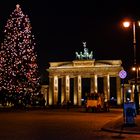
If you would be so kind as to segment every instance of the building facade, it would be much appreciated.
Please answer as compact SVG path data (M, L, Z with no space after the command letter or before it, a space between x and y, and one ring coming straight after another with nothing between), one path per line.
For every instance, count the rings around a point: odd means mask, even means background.
M118 105L122 104L121 79L120 81L119 72L123 69L122 65L122 61L120 60L100 60L88 59L84 60L80 59L68 62L49 62L50 66L47 70L49 73L49 91L47 96L47 105L57 105L59 101L61 104L65 101L70 101L71 99L74 101L72 101L73 105L81 105L82 94L82 82L83 78L87 78L90 79L90 93L94 92L98 93L98 82L99 78L103 78L103 93L106 100L110 100L110 79L111 77L115 77L116 83L116 91L117 103ZM73 98L72 99L71 97L71 79L73 79L73 95L72 93Z

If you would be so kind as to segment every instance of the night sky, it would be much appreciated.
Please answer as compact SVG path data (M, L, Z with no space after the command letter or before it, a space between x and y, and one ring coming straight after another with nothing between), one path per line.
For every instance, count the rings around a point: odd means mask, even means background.
M20 4L23 12L28 15L31 21L32 30L36 40L37 45L38 61L40 72L42 75L49 66L48 62L59 61L71 61L75 59L75 51L83 51L82 41L87 41L87 48L94 53L94 58L97 60L104 60L121 59L123 63L125 70L129 72L133 64L133 39L132 28L126 29L122 28L121 24L124 18L131 18L137 21L140 17L140 6L137 1L133 0L107 0L93 0L92 2L88 2L88 0L85 0L84 2L76 0L56 0L58 1L50 0L22 0L0 0L0 41L4 40L3 39L3 31L7 21L12 11L14 10L17 3ZM137 47L137 63L140 63L140 57L138 56L140 51L140 28L136 27Z

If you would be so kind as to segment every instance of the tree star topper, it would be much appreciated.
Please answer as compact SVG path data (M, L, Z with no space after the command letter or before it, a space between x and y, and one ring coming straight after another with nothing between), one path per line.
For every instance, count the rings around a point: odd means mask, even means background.
M16 6L16 9L19 9L20 5L18 3Z

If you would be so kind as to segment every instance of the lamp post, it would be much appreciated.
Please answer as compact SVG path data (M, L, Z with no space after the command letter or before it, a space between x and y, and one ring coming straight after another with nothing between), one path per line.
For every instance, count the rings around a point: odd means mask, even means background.
M133 31L133 42L134 56L134 68L133 66L132 70L135 71L135 80L134 95L134 100L136 107L136 111L138 115L139 113L139 96L137 88L138 80L138 73L139 69L137 65L136 52L136 24L137 22L138 26L140 26L140 22L138 21L139 22L131 21L133 22L126 21L124 22L123 23L124 28L125 27L129 27L131 23L132 25L133 29L132 27Z
M140 69L137 65L133 67L132 70L133 71L135 72L135 81L134 94L134 102L135 100L137 114L139 114L139 94L137 88L138 83L139 71Z

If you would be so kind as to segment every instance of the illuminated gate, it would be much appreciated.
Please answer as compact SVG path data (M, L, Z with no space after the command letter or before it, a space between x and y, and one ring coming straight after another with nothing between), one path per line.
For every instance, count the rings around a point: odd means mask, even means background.
M96 62L93 58L92 60L76 60L68 62L50 62L50 66L48 70L49 74L49 89L48 104L51 105L56 105L58 102L58 90L60 85L61 85L61 104L65 101L69 101L70 99L70 79L73 78L74 80L74 86L73 101L72 101L74 105L81 105L82 91L82 78L90 78L90 92L97 92L98 94L98 80L101 76L103 79L103 92L106 99L106 100L110 100L110 78L115 76L116 80L117 103L119 106L122 102L121 86L120 81L118 74L123 68L121 65L123 61L119 60L96 60ZM58 82L61 81L61 84ZM61 79L61 80L58 79L62 78Z

